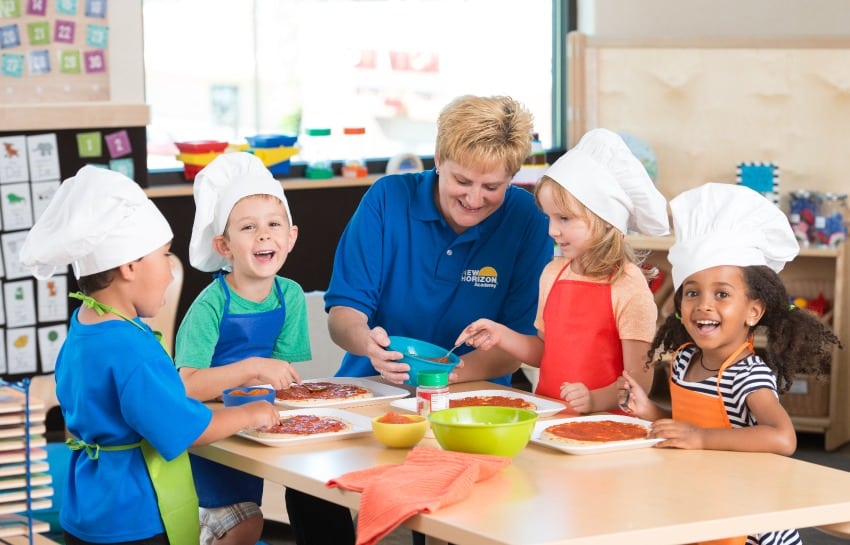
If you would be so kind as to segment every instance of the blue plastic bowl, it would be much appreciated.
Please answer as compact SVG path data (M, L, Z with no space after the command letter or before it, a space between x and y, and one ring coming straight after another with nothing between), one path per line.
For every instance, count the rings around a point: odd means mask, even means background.
M222 393L222 400L225 406L228 407L241 405L255 401L264 400L274 404L275 400L275 389L265 386L258 386L256 387L238 387L225 390Z
M256 148L265 148L290 147L294 145L297 140L297 136L294 136L282 134L258 134L260 135L247 136L246 139L250 146Z
M450 354L448 362L443 363L433 360L443 357L449 350L421 340L397 336L389 336L390 342L388 350L401 352L404 356L399 362L410 365L409 378L404 384L418 386L417 373L424 371L445 371L450 373L460 362L460 358L454 353Z

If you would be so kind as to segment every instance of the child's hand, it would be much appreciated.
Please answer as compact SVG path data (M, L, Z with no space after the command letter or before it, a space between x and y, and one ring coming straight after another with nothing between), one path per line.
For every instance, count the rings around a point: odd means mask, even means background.
M471 346L475 349L488 350L499 345L502 338L502 333L504 326L488 319L479 319L468 325L460 334L455 341L454 345L456 346L462 343Z
M649 413L654 407L654 403L649 399L647 394L637 381L626 371L624 371L620 382L620 388L618 394L618 405L621 410L641 418L647 418Z
M592 400L588 387L582 383L568 383L566 382L561 385L560 394L561 398L565 400L573 411L581 414L591 412L592 408Z
M296 383L300 384L301 380L299 375L293 366L287 362L278 359L258 357L252 357L250 360L256 369L254 373L258 384L269 384L276 390L288 389L292 383Z
M671 448L694 449L704 449L704 444L702 430L703 429L688 423L671 419L659 419L654 422L649 434L649 438L662 438L666 440L655 445L656 447Z
M269 428L276 425L280 422L280 415L277 408L273 404L263 400L247 403L237 407L232 407L232 409L241 409L245 411L247 419L251 423L248 427L252 429L260 429Z

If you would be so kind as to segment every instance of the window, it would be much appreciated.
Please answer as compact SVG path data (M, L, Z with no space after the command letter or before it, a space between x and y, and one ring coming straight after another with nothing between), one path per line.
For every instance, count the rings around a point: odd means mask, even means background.
M279 133L303 135L306 128L332 128L330 152L337 159L345 156L344 140L340 136L344 127L366 127L366 139L361 147L366 157L387 157L403 152L433 155L436 115L446 103L459 94L510 95L526 104L535 115L536 128L546 148L561 143L553 130L553 15L560 0L241 0L144 0L144 37L146 100L151 106L152 120L148 131L150 168L176 166L174 141L213 139L237 142L253 134Z

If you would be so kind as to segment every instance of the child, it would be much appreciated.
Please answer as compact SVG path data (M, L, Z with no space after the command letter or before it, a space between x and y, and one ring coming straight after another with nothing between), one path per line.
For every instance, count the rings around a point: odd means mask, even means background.
M215 399L225 389L242 385L269 384L276 389L286 389L294 382L300 383L299 375L289 362L311 360L304 292L297 283L277 275L296 241L298 230L292 223L290 211L281 185L255 156L247 153L231 153L220 156L199 172L194 183L196 209L190 246L190 263L199 270L219 273L190 306L178 330L175 361L190 396L203 400ZM202 543L255 545L262 532L263 520L260 507L263 485L262 479L192 455L192 466L200 503Z
M140 317L153 316L164 303L163 296L172 276L168 257L172 236L168 223L135 182L117 173L87 165L60 186L48 207L29 232L20 252L20 263L40 279L46 279L71 264L82 293L71 294L84 302L71 316L69 332L56 361L56 392L68 430L75 437L67 442L73 450L60 521L69 545L92 543L198 544L197 501L185 450L190 446L210 443L244 428L272 426L280 419L272 404L264 402L213 412L197 400L189 399L166 351Z
M789 416L778 400L776 378L770 368L778 373L780 393L788 389L795 373L820 374L829 369L832 344L842 345L834 335L810 313L792 307L778 272L798 254L799 246L785 215L763 196L743 186L710 183L685 192L670 201L676 241L669 253L675 290L675 312L661 326L652 344L649 358L659 346L666 353L676 351L671 363L671 411L663 410L648 399L644 388L625 372L624 407L633 415L654 421L650 436L665 439L656 446L665 447L763 452L790 455L796 450L796 434ZM724 543L801 543L796 529L739 538ZM760 325L767 333L766 363L753 349L753 330Z
M626 368L647 388L653 378L645 369L646 353L655 330L657 311L646 277L638 265L634 252L624 239L627 229L650 235L665 235L669 228L665 199L655 188L644 168L618 135L606 129L593 129L583 136L577 145L553 164L542 177L535 190L538 205L549 218L549 233L563 254L548 264L542 273L536 319L537 335L524 335L489 320L479 320L469 325L458 337L458 342L470 335L474 335L467 343L486 350L497 347L532 366L541 368L536 394L566 400L571 409L579 413L616 410L619 377Z

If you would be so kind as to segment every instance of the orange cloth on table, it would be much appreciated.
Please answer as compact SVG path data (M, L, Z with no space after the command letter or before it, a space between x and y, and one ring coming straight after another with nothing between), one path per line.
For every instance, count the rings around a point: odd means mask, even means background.
M357 522L357 545L372 545L385 536L411 516L424 512L432 512L440 508L460 501L469 496L475 483L490 478L511 463L511 458L453 452L424 447L415 447L408 455L403 464L387 464L345 474L328 482L326 486L334 486L362 493Z

